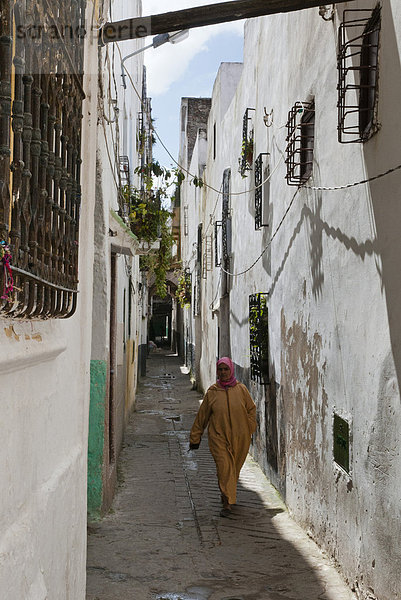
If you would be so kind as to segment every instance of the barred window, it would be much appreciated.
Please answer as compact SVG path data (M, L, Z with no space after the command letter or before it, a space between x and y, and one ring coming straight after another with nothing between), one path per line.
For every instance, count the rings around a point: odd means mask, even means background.
M81 193L80 181L81 159L81 128L83 92L83 72L84 0L73 0L66 4L53 0L37 0L34 11L28 11L24 1L11 2L4 0L1 3L2 15L0 30L0 241L9 251L7 262L0 254L1 263L0 283L2 294L0 309L2 313L14 317L70 317L76 309L78 283L78 230Z
M287 171L286 177L288 185L292 185L299 186L306 182L312 173L313 167L314 141L315 117L315 105L313 101L311 102L297 102L292 108L289 113L287 125L287 157L286 159Z
M243 117L243 126L241 150L241 154L239 158L239 171L242 177L247 177L247 172L251 170L253 164L254 146L254 131L251 113L256 110L253 108L247 108Z
M249 320L250 342L250 375L251 379L264 385L269 383L269 363L268 359L269 349L268 312L267 300L268 298L268 293L258 293L249 296Z
M255 229L258 230L264 227L269 227L267 215L270 186L270 181L267 180L270 173L269 163L267 157L270 155L267 153L260 153L255 162Z
M381 8L378 4L374 10L346 10L339 31L338 74L338 138L340 143L352 143L365 142L378 130L377 114L378 78L379 63L378 59L381 22Z
M223 174L222 191L222 234L222 251L223 265L226 270L228 270L230 266L230 259L232 251L232 222L230 212L230 196L231 174L231 169L226 169Z
M222 221L215 221L214 226L214 236L215 258L215 267L220 267L222 263L222 251L221 253L222 244L221 235Z
M202 268L202 260L203 238L203 225L202 223L198 225L197 240L196 264L195 269L195 274L196 278L194 288L193 316L199 315L201 311L201 290Z

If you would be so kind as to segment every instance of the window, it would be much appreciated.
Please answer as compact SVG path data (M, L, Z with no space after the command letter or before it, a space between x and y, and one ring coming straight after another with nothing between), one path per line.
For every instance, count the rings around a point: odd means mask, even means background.
M299 186L306 182L308 178L312 175L313 166L314 144L315 114L315 108L314 101L309 102L297 102L289 112L287 124L287 146L286 150L287 156L286 160L287 170L286 178L288 185L292 185Z
M335 463L348 473L350 472L350 430L349 423L338 415L334 413L333 422L333 455Z
M270 173L270 169L267 160L268 153L260 153L255 162L255 229L258 230L264 227L268 227L267 219L267 215L263 214L266 212L269 198L270 181L265 181L268 177Z
M203 231L203 225L202 223L198 225L197 238L197 244L196 261L195 272L196 278L194 288L193 317L199 315L201 311L201 290L202 268L202 261Z
M231 253L232 251L232 222L230 214L230 193L231 171L230 169L226 169L223 174L222 195L222 251L223 265L226 270L229 270Z
M253 108L247 108L244 114L243 121L243 130L242 137L241 154L239 160L239 171L242 177L246 177L249 170L251 170L253 164L254 144L254 132L252 120L250 113L256 110Z
M214 226L214 234L215 256L215 267L220 267L222 263L221 254L221 233L222 221L215 221Z
M184 206L184 236L188 236L188 206Z
M217 140L216 135L217 137L216 127L216 123L215 121L213 128L213 158L215 161L217 154Z
M207 273L212 270L212 235L206 235L204 239L204 249L202 263L202 278L205 279L207 278Z
M338 138L341 143L352 143L365 142L378 130L377 113L378 81L378 64L379 42L381 23L381 9L378 4L374 10L344 10L343 22L339 29L338 78Z
M269 383L269 363L268 359L269 349L268 312L267 300L268 298L268 293L259 293L249 296L249 320L250 342L250 375L251 379L264 385Z
M80 180L81 162L81 128L83 92L83 35L79 33L84 22L85 1L76 0L73 13L70 5L49 0L49 6L41 1L35 2L35 13L26 14L24 2L3 3L2 34L0 38L0 103L2 107L0 119L0 178L3 182L0 192L0 240L10 247L12 259L10 266L15 287L0 301L0 311L12 317L65 318L73 314L76 307L78 283L78 230L81 194ZM33 17L41 23L34 23L41 38L40 43L34 43L27 32L27 24L32 22ZM54 28L64 32L65 23L71 24L71 34L54 38ZM1 269L0 286L4 289L4 269ZM52 15L57 15L57 22L52 21Z

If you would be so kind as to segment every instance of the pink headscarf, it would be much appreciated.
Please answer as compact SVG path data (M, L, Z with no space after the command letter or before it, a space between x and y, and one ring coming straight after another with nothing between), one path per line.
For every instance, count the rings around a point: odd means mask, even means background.
M218 384L225 389L229 387L232 387L236 385L237 381L234 375L234 365L230 358L226 357L223 357L217 361L217 368L220 364L224 364L228 366L230 370L230 378L226 381L222 381L219 379L217 379Z

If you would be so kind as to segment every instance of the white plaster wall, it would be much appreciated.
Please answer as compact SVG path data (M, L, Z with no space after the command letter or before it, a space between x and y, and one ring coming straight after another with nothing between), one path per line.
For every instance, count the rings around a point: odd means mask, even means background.
M48 600L54 598L62 600L83 600L85 596L86 546L86 480L89 394L89 368L91 331L94 191L95 179L95 154L88 150L96 146L97 75L97 42L92 43L87 38L86 44L84 88L86 95L83 110L83 166L79 266L80 277L78 307L74 317L64 320L32 321L0 320L0 344L1 402L0 435L3 446L0 461L0 475L2 483L2 499L0 511L0 596L9 600ZM93 10L92 2L88 2L88 12Z
M129 277L131 274L133 289L131 308L131 339L134 346L135 363L128 365L128 380L121 382L122 387L127 385L132 394L136 387L138 335L141 325L142 304L136 296L140 279L139 266L139 257L134 255L137 245L123 230L111 216L110 209L118 213L119 208L118 193L118 157L126 154L129 160L131 185L138 185L138 176L133 172L138 165L138 156L136 148L137 117L141 109L143 54L139 53L125 62L126 74L126 88L122 88L121 69L121 59L142 47L144 43L143 39L126 41L114 46L110 45L101 50L100 57L102 80L102 100L99 105L98 150L98 182L100 186L98 197L99 210L95 218L103 221L101 235L95 240L98 246L99 268L95 268L95 277L100 283L94 291L94 309L95 313L92 352L92 359L108 360L110 348L109 334L110 274L110 259L112 248L116 251L118 244L122 244L121 252L117 252L117 338L116 353L118 366L124 364L126 348L124 344L128 339L128 320ZM107 17L115 21L143 13L141 0L136 0L128 5L120 0L114 0ZM114 244L116 238L110 237L110 229L119 235L118 241ZM133 402L135 398L129 398L128 405ZM126 300L124 308L124 289L126 293ZM127 319L124 327L124 311Z
M209 153L205 176L207 184L219 190L224 169L232 167L232 193L249 192L231 197L233 225L233 273L247 270L275 236L259 261L248 272L232 279L230 322L233 358L246 376L249 365L248 296L255 292L269 292L271 370L279 389L277 422L280 453L277 480L293 515L338 562L346 578L361 596L392 600L401 596L398 573L401 565L399 526L400 444L400 287L398 274L400 209L399 202L401 179L398 172L371 183L339 191L300 190L286 185L282 155L285 145L287 113L294 103L315 97L316 114L313 186L330 186L360 181L398 165L400 130L397 108L401 99L400 70L401 8L395 1L383 1L379 112L381 131L365 144L340 145L337 140L337 73L336 69L337 33L344 8L374 8L375 2L355 2L336 7L335 22L323 22L316 9L252 20L246 23L244 70L233 100L220 120L221 92L217 78L208 128ZM241 145L243 113L247 107L254 108L255 155L269 151L272 174L270 185L269 228L254 232L253 173L243 180L237 171ZM207 382L214 376L214 353L216 345L216 322L210 307L215 295L219 274L216 268L205 281L202 310L202 335L201 380ZM334 410L351 424L351 472L349 477L333 464L332 419ZM221 219L221 199L216 202L216 191L205 189L200 221L207 222L216 205L216 217ZM250 386L260 411L264 410L264 392L259 386ZM213 160L211 144L214 120L217 124L217 159ZM273 126L267 129L263 122L264 109L274 110Z

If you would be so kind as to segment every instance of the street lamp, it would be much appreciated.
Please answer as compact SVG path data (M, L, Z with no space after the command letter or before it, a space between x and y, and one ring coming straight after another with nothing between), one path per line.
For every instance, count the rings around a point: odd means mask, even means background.
M142 52L152 47L157 48L162 45L168 42L173 44L178 43L183 40L187 38L189 34L189 30L187 29L170 34L168 33L163 33L158 35L153 38L152 43L137 50L124 57L121 62L121 75L124 89L126 89L125 77L126 77L124 62L129 58Z

